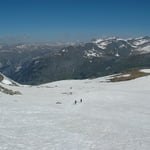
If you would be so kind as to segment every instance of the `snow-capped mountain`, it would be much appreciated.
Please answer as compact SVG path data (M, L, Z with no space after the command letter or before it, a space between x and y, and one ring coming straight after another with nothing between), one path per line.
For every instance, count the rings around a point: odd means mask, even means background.
M143 54L150 53L150 37L144 37L136 38L130 39L132 38L126 39L122 39L114 37L110 37L112 38L101 39L97 39L92 41L92 43L93 43L101 50L103 50L103 54L105 55L107 51L112 52L112 54L116 56L117 57L121 56L124 54L122 53L127 53L128 55L132 55ZM100 54L102 54L101 51ZM94 51L93 52L94 54Z
M28 84L39 84L48 82L53 81L65 79L74 79L91 78L100 76L107 75L122 71L122 70L131 68L135 67L139 67L144 66L142 67L150 66L150 37L146 37L123 39L115 37L109 37L111 38L97 39L93 40L88 43L82 43L78 45L66 46L59 50L45 51L42 49L43 45L37 52L37 50L26 53L26 50L23 54L15 55L21 57L15 57L13 53L9 58L10 59L1 59L4 61L0 61L0 71L4 73L16 81L21 83ZM27 48L25 45L18 45L16 49L22 49ZM5 58L8 56L5 51ZM29 54L32 53L32 55Z
M97 39L93 40L89 43L82 44L82 45L76 47L76 48L80 48L80 46L82 47L82 50L80 51L84 51L84 57L88 58L97 57L117 56L116 57L122 56L120 57L142 54L150 53L150 37L143 37L131 39L132 38L127 39L123 39L115 37L108 37L110 38L101 39ZM63 54L68 52L68 48L64 48L66 49L62 49Z

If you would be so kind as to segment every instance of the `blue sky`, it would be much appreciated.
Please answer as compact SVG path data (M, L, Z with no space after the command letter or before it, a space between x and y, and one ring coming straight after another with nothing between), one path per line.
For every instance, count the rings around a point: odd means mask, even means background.
M146 35L150 36L150 0L0 0L0 40L4 39L7 40L14 40L45 42L54 42L77 41L87 41L93 38L100 37L110 36L129 37L146 36Z

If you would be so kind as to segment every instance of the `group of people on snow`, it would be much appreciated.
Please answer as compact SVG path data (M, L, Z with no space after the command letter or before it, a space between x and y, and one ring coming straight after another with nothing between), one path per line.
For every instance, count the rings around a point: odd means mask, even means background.
M74 104L77 104L77 100L76 101L75 99ZM82 103L82 99L80 99L80 103Z

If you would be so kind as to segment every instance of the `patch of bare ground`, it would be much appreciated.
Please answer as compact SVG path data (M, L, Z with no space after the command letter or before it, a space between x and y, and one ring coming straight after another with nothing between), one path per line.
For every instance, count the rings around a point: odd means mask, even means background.
M142 72L139 70L146 69L150 69L150 68L135 68L131 69L124 71L119 74L113 76L110 80L111 82L115 82L126 81L134 79L141 77L150 75L150 73Z

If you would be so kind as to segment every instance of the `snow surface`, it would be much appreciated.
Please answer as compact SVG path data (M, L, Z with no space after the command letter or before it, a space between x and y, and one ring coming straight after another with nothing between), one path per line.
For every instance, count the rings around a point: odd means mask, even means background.
M0 86L2 84L11 86L10 85L12 86L17 85L19 85L17 86L21 85L16 82L10 79L4 75L0 73L1 76L3 76L3 80L0 82Z
M103 55L103 53L96 51L93 47L92 50L89 50L85 51L84 56L85 58L94 57L102 57Z
M68 52L68 50L64 49L63 48L62 52Z
M141 54L143 54L150 53L150 45L149 47L150 40L143 37L133 39L133 38L124 39L113 37L108 38L98 39L92 42L95 43L97 46L98 47L103 50L107 49L108 45L112 43L114 41L123 41L125 42L133 48L133 51L137 52L135 51L137 51ZM126 45L124 44L122 44L118 47L121 48L126 48ZM118 57L119 56L118 54L114 55ZM131 52L130 56L132 54ZM132 41L133 40L135 41Z
M115 56L118 57L120 56L119 53L116 53Z
M113 42L107 41L103 41L97 44L97 46L101 49L106 49L109 44Z
M12 82L6 79L3 79L2 82L4 84L8 84L6 85L12 84Z
M3 76L3 80L1 82L2 84L11 85L13 84L11 80L2 74L0 73L1 76Z
M146 46L142 48L139 48L138 51L140 51L142 55L143 54L150 53L150 45Z
M123 44L118 47L120 48L126 48L126 45Z
M94 43L98 43L103 41L105 39L98 39L94 41L92 42Z
M118 77L129 77L131 75L129 74L124 74L117 76Z
M149 40L143 39L139 39L133 43L134 45L138 46L143 44L147 42L149 42Z
M22 86L18 87L5 85L5 87L16 91L20 91L23 95L18 95L10 96L0 92L0 150L149 150L150 148L150 76L144 77L129 81L112 83L110 82L106 82L111 76L89 80L70 80L55 82L38 86ZM79 102L80 98L84 99L82 103ZM75 106L74 102L75 100L79 101ZM59 102L62 104L55 104Z
M141 69L140 72L149 73L150 73L150 69Z
M15 73L16 72L18 72L22 67L23 66L20 66L16 67Z

